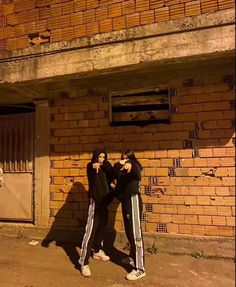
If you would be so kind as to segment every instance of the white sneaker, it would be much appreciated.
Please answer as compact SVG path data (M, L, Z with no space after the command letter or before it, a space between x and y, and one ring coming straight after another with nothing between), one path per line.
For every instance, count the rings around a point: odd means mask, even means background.
M85 265L81 267L81 272L84 277L90 277L91 276L91 272L89 266L90 265Z
M135 267L134 262L134 260L130 257L126 257L122 259L121 263L125 265L132 265L130 266Z
M100 251L96 253L94 251L93 255L93 259L99 260L105 262L105 261L109 261L110 259L110 257L106 255L104 251L102 250L100 250Z
M145 276L146 275L145 271L139 270L140 269L136 270L134 269L129 273L127 274L126 279L132 281L139 279Z

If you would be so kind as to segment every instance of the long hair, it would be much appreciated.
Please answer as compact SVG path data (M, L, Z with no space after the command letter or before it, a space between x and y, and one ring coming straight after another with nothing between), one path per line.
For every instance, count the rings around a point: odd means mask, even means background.
M98 162L99 155L102 153L106 154L105 155L105 160L107 160L107 155L106 151L99 149L95 149L93 152L93 154L91 160L92 163Z
M124 159L124 155L126 155L126 156L129 160L134 162L139 165L140 169L142 170L143 168L141 164L136 157L133 151L128 149L128 150L123 151L121 155L121 158Z

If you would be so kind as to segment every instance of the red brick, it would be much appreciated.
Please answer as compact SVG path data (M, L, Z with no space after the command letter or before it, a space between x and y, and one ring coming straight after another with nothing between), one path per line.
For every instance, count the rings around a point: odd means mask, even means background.
M88 9L97 8L99 5L99 0L86 0L86 9Z
M212 216L212 224L214 225L218 225L225 226L226 224L226 218L223 216Z
M131 14L135 13L135 1L133 0L129 0L127 1L122 1L122 15Z
M179 233L178 224L168 223L167 226L168 233L172 234L176 234Z
M135 1L136 3L136 11L138 12L142 11L149 10L149 0L137 0Z
M140 13L140 17L141 25L149 24L154 23L155 19L154 18L154 10L148 10L150 11L145 11Z
M122 15L121 3L115 3L117 4L112 4L108 6L108 13L109 17L114 18L112 17L117 17Z
M83 17L82 12L76 12L78 13L73 13L71 16L71 25L73 26L77 26L83 24Z
M203 214L206 215L218 215L217 207L215 206L204 206L203 210Z
M206 231L205 233L205 226L193 225L192 226L192 234L195 235L205 235Z
M106 6L102 6L102 7L97 8L95 11L96 20L101 21L99 20L104 20L108 18L108 11Z
M99 31L99 23L97 22L90 22L92 23L87 23L86 26L87 31L87 35L97 34ZM91 122L90 122L91 124L93 123Z
M181 225L180 223L179 228L179 233L182 234L192 234L192 226L190 225Z
M174 5L171 5L170 8L170 19L172 20L182 18L186 17L185 16L185 9L184 4L178 4Z
M58 17L62 15L62 5L60 2L59 4L53 5L51 5L50 10L51 17Z
M164 6L164 0L151 0L149 1L150 3L150 9L153 9L160 8Z
M201 3L202 12L205 13L210 12L214 12L218 10L218 5L217 0L202 0Z
M138 13L134 13L136 14L127 15L126 18L127 28L136 27L134 26L139 26L140 24L140 14Z
M113 27L112 26L112 20L110 19L104 19L106 20L99 21L99 31L102 32L108 32L112 31Z
M193 1L185 3L185 12L186 16L193 16L201 14L201 4L199 0L197 1Z
M220 226L219 227L219 235L221 236L232 237L234 236L234 232L232 227Z
M168 21L170 19L169 8L170 7L163 7L155 9L155 16L156 22Z
M62 40L64 41L68 41L73 39L74 37L74 32L73 27L67 27L69 28L65 28L61 30Z
M91 10L87 10L83 11L83 19L84 23L88 23L96 21L95 20L95 10L93 9L89 9Z
M206 232L206 235L211 236L218 236L219 234L219 227L217 226L206 226L206 230L205 228Z
M86 8L86 1L84 0L74 0L74 10L75 12L80 11L84 11Z
M232 211L231 207L229 207L219 206L218 209L218 215L221 216L230 216L232 215Z
M233 216L229 217L226 217L226 222L227 226L231 226L235 227L235 217L231 217Z

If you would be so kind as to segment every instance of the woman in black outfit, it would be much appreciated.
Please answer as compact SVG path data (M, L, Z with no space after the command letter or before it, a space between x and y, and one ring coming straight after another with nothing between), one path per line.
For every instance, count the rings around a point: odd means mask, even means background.
M91 162L88 163L87 168L87 173L89 185L89 207L88 214L87 223L81 249L81 256L79 262L81 268L81 272L83 276L87 277L91 276L91 272L89 266L89 258L93 252L93 258L99 260L104 261L108 261L111 259L106 255L102 249L103 245L103 239L108 219L108 206L113 197L109 196L112 194L111 183L114 178L114 170L110 163L108 162L107 157L107 152L99 150L94 150Z
M131 273L127 274L126 279L131 280L136 280L145 276L144 257L143 239L142 237L141 224L142 202L140 194L140 185L142 166L136 158L132 150L128 150L123 152L121 156L121 160L115 164L114 169L116 176L117 182L116 186L115 191L116 196L121 203L122 207L122 211L126 235L130 244L130 256L126 258L121 261L125 264L131 264L134 268Z

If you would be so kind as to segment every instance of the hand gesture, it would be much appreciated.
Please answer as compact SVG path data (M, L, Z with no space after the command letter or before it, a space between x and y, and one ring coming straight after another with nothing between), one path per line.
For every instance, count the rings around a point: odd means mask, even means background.
M124 166L124 169L127 170L127 173L130 173L132 167L131 163L127 162L126 162Z
M122 165L126 165L124 164L129 160L127 159L123 159L118 162Z
M96 169L96 173L100 172L99 171L100 165L99 163L93 163L93 168Z

